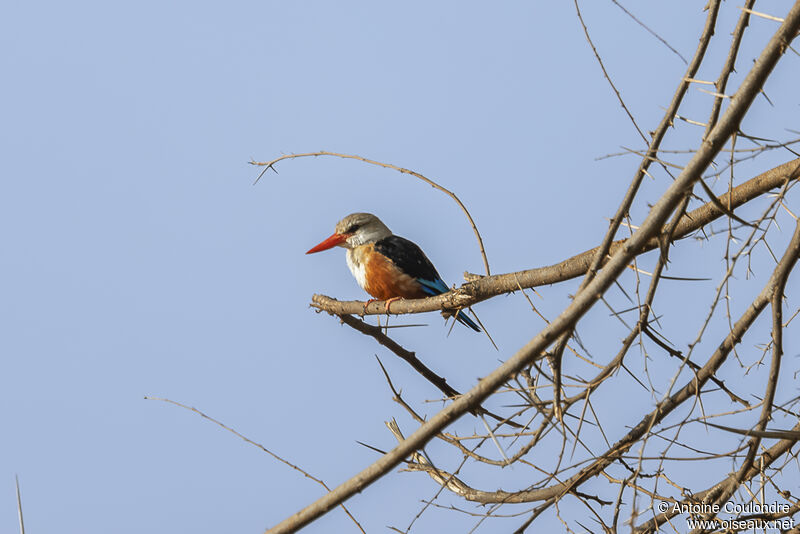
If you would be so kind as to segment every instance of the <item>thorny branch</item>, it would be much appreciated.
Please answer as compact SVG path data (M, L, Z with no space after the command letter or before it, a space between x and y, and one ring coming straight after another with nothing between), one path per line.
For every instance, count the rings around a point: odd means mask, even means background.
M415 177L447 195L455 201L459 207L465 214L476 237L487 276L490 272L489 263L485 251L483 240L475 222L466 207L458 197L451 191L447 189L430 179L417 172L391 164L377 161L357 155L337 153L324 151L306 153L290 154L279 157L267 162L262 162L250 161L251 164L257 166L263 166L264 168L257 178L256 184L269 169L275 170L274 165L283 160L305 157L332 156L347 159L352 159L400 172L402 174L407 174Z
M307 478L319 484L330 492L330 489L324 481L312 475L305 470L277 455L260 443L254 441L239 432L216 419L199 410L198 409L170 399L150 396L145 396L145 400L154 400L174 405L194 413L238 437L247 443L252 445L260 449L275 459L303 475ZM342 502L341 508L362 533L366 534L361 525Z
M484 277L467 283L447 293L433 297L392 302L391 314L417 313L441 310L450 310L470 306L493 297L518 290L558 283L583 275L588 271L599 248L594 248L550 266ZM785 183L800 178L800 159L795 159L763 173L736 187L731 191L717 198L720 204L735 209ZM338 315L381 315L386 313L385 303L378 301L366 305L361 301L340 301L324 295L313 295L311 306ZM701 229L724 214L714 203L710 202L682 216L673 231L674 240L684 238ZM636 255L660 248L659 238L654 236L640 244L635 251ZM612 242L606 258L629 246L630 238Z
M785 424L797 415L800 397L788 397L780 385L786 381L785 334L797 303L783 316L788 281L800 255L800 221L787 196L800 177L800 159L793 159L734 186L742 172L735 173L738 163L779 147L797 156L787 145L744 134L739 127L753 100L762 93L767 77L800 28L800 1L783 17L771 17L778 30L733 94L726 95L753 14L754 0L747 0L730 35L730 47L715 83L696 79L717 29L721 1L710 0L699 44L659 124L642 150L629 151L642 159L600 245L554 265L490 276L482 240L467 210L453 194L415 172L357 156L324 152L288 155L263 164L265 172L283 159L323 155L349 158L411 174L450 195L465 212L478 239L488 276L472 276L460 287L438 297L394 302L393 314L457 310L500 295L526 290L585 276L572 301L559 316L547 323L528 343L467 392L460 393L379 328L353 317L385 313L385 303L346 302L314 294L311 306L340 317L343 322L376 340L441 391L449 402L430 418L402 398L384 369L394 399L420 428L404 438L395 422L391 428L398 445L360 473L268 532L295 532L400 464L429 474L438 491L422 508L417 518L442 494L484 505L477 526L515 503L538 503L514 532L523 532L548 513L572 532L571 522L588 531L587 520L612 533L625 523L638 532L653 532L664 527L682 531L674 512L660 512L655 503L705 503L786 501L789 511L767 517L788 517L800 513L799 497L786 488L785 472L798 473L795 446L800 439L800 425ZM687 345L684 334L676 335L673 316L663 314L671 293L662 289L679 278L664 275L674 257L701 240L711 245L725 238L723 275L696 339ZM707 122L684 119L684 123L704 126L700 143L683 167L661 160L662 142L674 127L687 90L695 83L714 85ZM599 299L610 309L612 318L626 329L618 347L597 357L573 332ZM483 490L468 484L467 462L492 469L513 464L527 470L526 484L503 483L504 490ZM642 204L641 183L658 172L669 186L636 227L631 219L631 207ZM768 279L742 303L732 298L733 273L744 270L745 278ZM463 436L454 422L466 413L495 418L495 427ZM755 363L746 361L744 339L760 336L767 305L772 311L767 338ZM789 217L798 221L782 256L778 259L779 222ZM422 449L434 437L449 446L460 463ZM772 196L771 202L760 216L748 215L747 203ZM768 277L752 267L758 253L774 260ZM618 413L594 408L610 396L624 401ZM709 201L690 211L697 183ZM494 414L482 407L488 398L506 400ZM712 329L710 325L724 311L728 329ZM731 158L720 168L709 170L723 150ZM572 517L563 510L573 504L584 512L584 518ZM704 467L689 473L675 466L700 463ZM660 251L646 270L644 252ZM683 304L688 309L703 303L699 294ZM575 358L560 358L568 339ZM709 227L718 218L727 224L727 232ZM632 230L629 238L616 238L623 225ZM622 103L621 95L604 66L603 72ZM756 149L738 147L736 139L756 144ZM737 363L745 381L730 375ZM718 178L726 171L731 173L727 184ZM546 356L554 358L550 367L541 363ZM613 285L625 299L611 296ZM747 239L737 237L741 228L747 231ZM632 271L632 284L621 276ZM765 440L778 440L766 449Z

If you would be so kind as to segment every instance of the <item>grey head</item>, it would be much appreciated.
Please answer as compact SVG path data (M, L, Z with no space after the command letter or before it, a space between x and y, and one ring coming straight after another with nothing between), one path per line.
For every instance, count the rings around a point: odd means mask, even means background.
M392 233L384 223L379 218L372 214L368 213L353 213L340 220L336 225L335 230L336 234L342 235L347 237L339 246L351 249L364 244L372 243L392 235Z

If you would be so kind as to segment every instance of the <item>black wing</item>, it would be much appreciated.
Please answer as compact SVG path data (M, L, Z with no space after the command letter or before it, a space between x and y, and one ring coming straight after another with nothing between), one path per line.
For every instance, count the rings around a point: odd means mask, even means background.
M402 237L393 235L375 242L374 249L388 258L406 274L421 281L429 283L425 285L444 286L444 292L447 288L433 265L418 245Z
M448 287L441 278L433 265L418 245L404 238L394 235L377 241L374 245L374 249L388 258L403 272L419 281L424 291L430 295L438 295L448 291ZM469 318L463 310L459 310L455 316L458 321L477 332L481 331L477 324Z

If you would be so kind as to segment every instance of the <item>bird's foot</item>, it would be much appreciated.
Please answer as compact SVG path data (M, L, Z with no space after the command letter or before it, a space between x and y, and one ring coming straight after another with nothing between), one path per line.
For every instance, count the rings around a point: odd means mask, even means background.
M363 314L361 315L365 315L367 312L367 308L371 303L376 302L379 300L377 299L370 299L366 301L363 308Z
M387 315L390 314L390 304L398 300L402 299L402 297L396 296L398 297L393 297L385 301L385 312Z

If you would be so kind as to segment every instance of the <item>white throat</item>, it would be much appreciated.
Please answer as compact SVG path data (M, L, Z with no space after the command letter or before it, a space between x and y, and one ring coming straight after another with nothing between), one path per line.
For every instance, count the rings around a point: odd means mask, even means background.
M352 274L357 281L360 287L366 291L366 279L365 258L364 258L360 247L355 247L357 248L348 249L346 255L346 262Z

